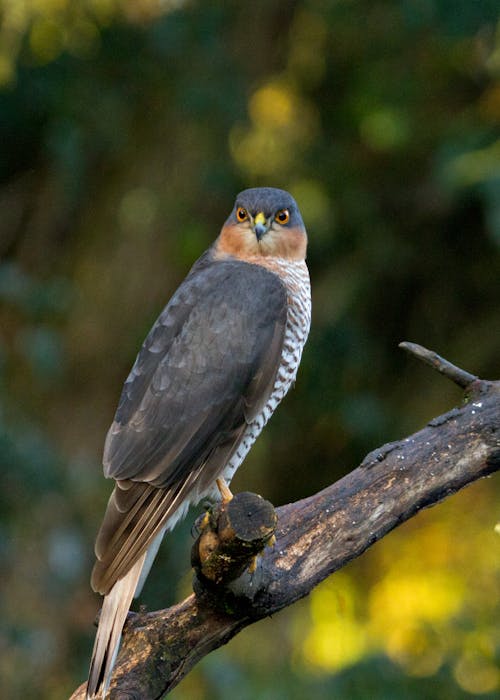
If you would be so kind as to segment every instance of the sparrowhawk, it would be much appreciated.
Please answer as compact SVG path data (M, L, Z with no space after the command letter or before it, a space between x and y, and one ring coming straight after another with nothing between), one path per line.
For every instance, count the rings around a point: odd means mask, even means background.
M91 580L92 588L105 596L94 646L87 689L88 699L106 695L125 620L132 598L139 593L163 536L184 516L189 506L206 497L217 497L216 483L228 483L295 378L310 325L311 306L309 276L305 261L307 235L297 204L288 192L272 188L254 188L241 192L216 241L196 262L155 323L145 341L124 386L113 423L106 438L103 461L105 476L116 480L95 545L96 561Z

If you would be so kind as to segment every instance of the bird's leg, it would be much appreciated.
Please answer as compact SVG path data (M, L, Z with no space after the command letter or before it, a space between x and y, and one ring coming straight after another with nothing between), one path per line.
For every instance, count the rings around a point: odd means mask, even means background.
M233 499L233 495L226 482L223 477L216 478L216 483L220 493L221 497L223 503L227 503Z

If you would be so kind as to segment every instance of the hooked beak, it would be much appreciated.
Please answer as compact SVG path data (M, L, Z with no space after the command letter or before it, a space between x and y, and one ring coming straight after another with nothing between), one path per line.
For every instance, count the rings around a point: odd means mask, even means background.
M253 230L256 236L259 242L267 232L269 227L265 216L263 212L259 212L253 220Z

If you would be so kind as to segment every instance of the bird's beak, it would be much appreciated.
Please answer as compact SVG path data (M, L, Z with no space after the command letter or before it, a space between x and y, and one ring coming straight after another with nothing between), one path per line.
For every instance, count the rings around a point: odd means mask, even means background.
M253 229L258 241L260 241L267 232L269 227L267 220L263 212L259 212L253 219Z

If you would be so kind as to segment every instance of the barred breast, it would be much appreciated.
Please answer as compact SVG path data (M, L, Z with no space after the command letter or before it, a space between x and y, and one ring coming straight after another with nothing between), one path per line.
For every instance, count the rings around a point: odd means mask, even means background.
M311 318L311 304L310 281L307 267L304 261L292 261L274 258L264 259L260 258L259 264L264 265L276 274L280 276L287 290L288 304L285 334L280 364L271 394L259 415L248 425L237 448L224 468L223 476L228 484L243 461L256 439L283 398L295 380L303 349L309 333Z

